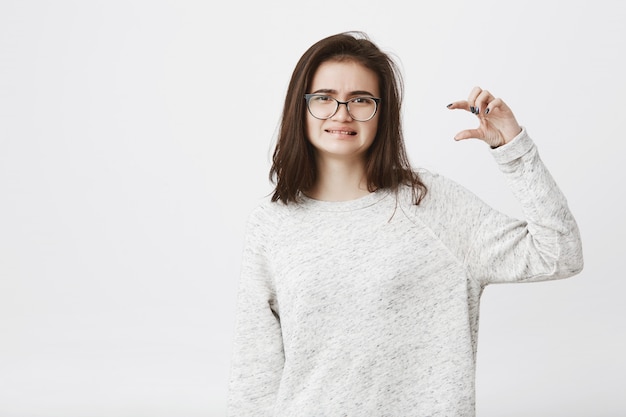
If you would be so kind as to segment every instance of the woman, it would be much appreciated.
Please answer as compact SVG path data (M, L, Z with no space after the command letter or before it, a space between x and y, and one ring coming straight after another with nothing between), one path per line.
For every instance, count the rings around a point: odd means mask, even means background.
M539 157L535 145L504 102L476 86L467 99L447 106L476 114L480 126L457 133L456 140L475 138L485 141L523 209L525 221L505 217L456 183L434 173L412 169L406 155L400 122L401 80L394 62L362 33L343 33L323 39L309 48L296 65L288 90L270 175L276 185L271 200L259 206L249 218L240 285L229 398L229 416L474 416L475 366L480 295L487 284L499 282L524 282L564 278L578 273L583 267L581 243L577 226L565 199Z

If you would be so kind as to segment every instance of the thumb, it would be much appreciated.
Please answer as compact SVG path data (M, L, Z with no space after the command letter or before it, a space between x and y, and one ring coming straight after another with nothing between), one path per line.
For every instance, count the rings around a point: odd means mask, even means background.
M471 139L474 138L479 139L481 138L481 134L480 130L476 129L468 129L459 132L454 136L454 140L460 141L459 140Z

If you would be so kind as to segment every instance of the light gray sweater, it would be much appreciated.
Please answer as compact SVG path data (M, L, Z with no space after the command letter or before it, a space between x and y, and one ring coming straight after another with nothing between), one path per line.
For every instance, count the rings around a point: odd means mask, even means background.
M384 189L348 202L322 202L303 197L300 204L264 203L250 214L240 280L227 413L232 417L387 417L436 416L467 417L475 415L475 369L480 295L489 283L522 282L564 278L578 273L584 264L578 228L565 199L538 155L536 147L524 130L510 143L491 151L523 209L525 220L512 219L493 209L458 184L428 171L420 174L429 191L420 205L412 205L410 190L404 189L397 194Z

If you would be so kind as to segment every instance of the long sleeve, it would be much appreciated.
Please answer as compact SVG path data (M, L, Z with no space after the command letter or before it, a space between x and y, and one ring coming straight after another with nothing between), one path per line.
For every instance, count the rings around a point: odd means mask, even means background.
M240 284L228 409L230 417L266 416L299 417L356 415L361 416L473 416L475 366L480 295L485 284L561 278L573 275L583 267L579 232L565 199L537 154L536 147L524 131L509 144L491 151L524 210L524 220L518 220L496 211L453 180L426 171L419 173L429 190L420 205L413 204L411 188L405 187L398 193L382 189L355 200L335 202L319 201L303 197L299 204L265 203L252 213L248 226Z
M267 226L259 217L259 211L251 215L248 221L239 285L234 338L228 401L228 415L232 417L260 416L272 416L284 363L284 356L278 307L265 247L267 240L262 230Z
M511 143L491 151L499 167L504 174L511 190L520 203L524 214L524 220L515 220L485 206L479 215L481 225L472 237L472 245L465 261L471 276L483 285L490 283L546 280L564 278L574 275L583 269L582 245L578 228L565 197L541 160L536 147L524 129Z

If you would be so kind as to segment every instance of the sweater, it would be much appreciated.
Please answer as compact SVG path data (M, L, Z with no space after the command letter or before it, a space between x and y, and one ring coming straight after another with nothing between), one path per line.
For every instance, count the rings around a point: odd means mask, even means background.
M565 198L539 156L536 146L524 129L512 142L490 151L523 210L525 220L512 218L490 207L465 188L443 176L425 170L418 173L429 190L420 205L413 204L408 186L395 192L382 189L355 200L340 202L317 201L302 195L298 204L265 201L252 211L248 220L239 285L228 400L228 415L232 417L432 417L436 416L467 417L475 416L475 376L480 296L487 284L525 282L564 278L577 274L584 267L579 231Z

